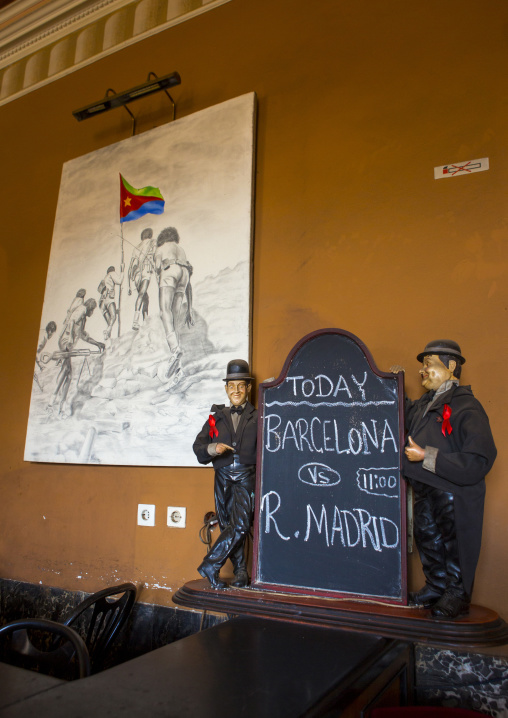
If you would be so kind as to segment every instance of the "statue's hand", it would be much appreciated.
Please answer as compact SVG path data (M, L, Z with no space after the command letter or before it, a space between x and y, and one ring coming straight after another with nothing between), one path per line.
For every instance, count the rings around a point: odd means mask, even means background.
M401 372L405 373L405 368L400 365L392 365L391 367L390 365L389 371L392 373L397 374Z
M414 440L410 437L408 437L408 444L405 449L405 454L409 461L414 462L423 461L425 454L425 450L414 442Z
M217 454L222 454L229 450L234 451L234 449L228 445L227 445L223 443L217 443L216 448Z

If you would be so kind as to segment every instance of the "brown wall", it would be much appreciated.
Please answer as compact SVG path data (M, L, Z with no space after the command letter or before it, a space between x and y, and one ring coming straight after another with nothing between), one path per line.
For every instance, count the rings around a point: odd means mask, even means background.
M2 225L1 253L2 365L0 548L0 574L7 578L93 591L118 579L146 583L140 600L171 605L171 593L185 581L199 577L195 570L204 552L197 535L205 512L213 508L212 470L30 464L22 461L35 353L62 163L130 135L129 118L121 109L78 125L70 112L101 97L109 86L119 90L141 83L150 70L162 75L177 69L183 84L173 91L179 117L253 90L259 100L253 306L253 370L260 380L278 374L291 347L307 332L332 325L352 332L368 345L381 370L396 362L407 366L407 390L412 397L420 394L415 356L431 338L450 337L460 342L467 359L462 382L471 384L490 415L500 455L489 477L483 546L474 599L508 617L508 574L505 569L508 448L503 437L508 430L503 364L507 352L508 272L508 92L506 84L508 48L508 5L495 0L429 0L425 2L345 0L235 0L148 39L0 108ZM156 503L160 515L168 504L188 507L187 530L136 527L137 503ZM433 166L489 156L490 171L439 181L433 180ZM132 105L142 131L167 121L170 113L163 95Z

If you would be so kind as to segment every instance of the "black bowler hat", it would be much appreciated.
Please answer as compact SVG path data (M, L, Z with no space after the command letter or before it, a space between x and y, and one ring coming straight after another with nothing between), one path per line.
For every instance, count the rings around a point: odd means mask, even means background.
M236 359L230 361L227 366L227 375L224 381L237 380L242 380L242 379L251 381L254 378L250 375L249 366L246 361L240 359Z
M459 344L452 340L441 339L429 342L422 353L418 354L417 359L419 362L423 362L424 355L449 355L458 359L462 365L466 360L461 354L461 350Z

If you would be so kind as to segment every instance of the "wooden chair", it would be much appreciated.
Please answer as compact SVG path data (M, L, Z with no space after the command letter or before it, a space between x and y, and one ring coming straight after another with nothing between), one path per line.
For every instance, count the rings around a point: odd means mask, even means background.
M3 653L6 662L67 680L89 676L91 671L89 654L83 639L71 628L54 621L43 619L20 619L11 622L0 628L0 640L6 644Z
M135 602L136 596L136 586L131 583L123 583L97 592L90 596L81 603L64 622L65 625L71 627L79 633L84 640L90 656L93 674L102 670L105 659L113 641L127 620Z

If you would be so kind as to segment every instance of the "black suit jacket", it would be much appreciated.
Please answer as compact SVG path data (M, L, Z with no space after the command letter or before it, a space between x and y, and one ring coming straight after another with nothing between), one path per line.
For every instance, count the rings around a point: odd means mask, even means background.
M211 427L209 421L205 423L194 441L193 448L199 462L203 464L213 462L214 468L219 468L233 464L233 454L230 450L224 454L213 457L208 453L208 444L221 442L233 447L238 455L240 463L253 466L256 462L257 428L258 412L251 403L247 402L241 417L236 434L234 431L229 407L222 405L212 405L211 411L215 420L215 428L219 434L210 436Z
M469 386L455 386L439 396L423 418L422 413L429 398L427 394L409 405L405 414L410 434L416 443L423 448L428 445L438 449L435 474L425 470L420 462L411 462L404 458L404 472L405 476L454 494L460 494L462 489L483 484L486 475L492 467L497 454L487 415L480 403L474 396ZM451 408L450 422L452 427L452 434L442 433L444 404Z

